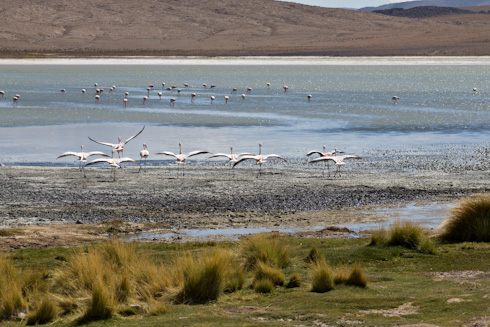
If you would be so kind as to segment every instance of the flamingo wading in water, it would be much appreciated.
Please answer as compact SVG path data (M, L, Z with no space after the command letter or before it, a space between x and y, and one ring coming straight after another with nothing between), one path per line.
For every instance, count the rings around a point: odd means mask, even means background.
M114 144L110 143L97 141L89 137L88 138L92 141L99 144L112 147L113 149L117 151L119 156L121 156L121 152L123 156L124 154L124 146L130 141L142 133L145 127L146 126L144 126L141 131L140 131L136 134L130 137L123 142L120 140L122 140L120 136L118 137L119 142L118 144Z
M179 152L178 154L172 153L174 152L165 151L157 153L155 154L162 155L172 156L176 158L176 163L183 166L182 174L184 177L184 173L185 163L186 159L193 156L201 154L209 153L208 151L198 150L187 153L186 154L182 153L182 145L183 144L179 143Z

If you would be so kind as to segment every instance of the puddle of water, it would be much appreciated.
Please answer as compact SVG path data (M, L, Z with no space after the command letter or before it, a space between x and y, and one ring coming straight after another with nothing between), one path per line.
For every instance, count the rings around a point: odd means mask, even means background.
M447 217L447 211L456 205L448 203L433 203L428 205L420 206L411 203L404 207L396 208L380 208L368 213L377 214L387 218L380 222L370 223L348 224L341 224L340 227L346 227L357 233L361 231L375 229L388 228L391 224L397 220L408 220L419 224L422 226L432 230L437 229L440 225ZM240 235L247 235L275 231L283 233L293 233L307 231L322 230L326 226L315 226L303 228L269 228L265 227L251 228L235 228L213 229L177 229L173 232L169 233L141 233L136 235L132 235L128 240L155 239L167 239L179 237L186 238L207 238L219 240L238 240ZM349 237L358 237L353 234Z
M422 206L411 203L404 207L396 208L379 208L370 213L378 214L389 218L381 222L373 223L362 223L358 224L342 225L342 227L347 227L357 232L364 230L387 228L397 220L404 221L409 221L420 224L420 226L433 230L437 229L448 216L448 211L455 206L455 204L449 203L434 203Z

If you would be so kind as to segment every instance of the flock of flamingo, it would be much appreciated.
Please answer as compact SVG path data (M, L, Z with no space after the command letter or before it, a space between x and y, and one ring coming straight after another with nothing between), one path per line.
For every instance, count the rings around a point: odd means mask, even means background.
M68 151L60 155L57 159L70 156L76 156L79 162L79 170L85 174L84 167L100 163L105 163L112 167L111 175L115 181L116 168L121 168L121 163L130 162L139 165L141 172L143 159L146 161L150 154L147 149L147 145L143 143L143 150L140 151L140 160L139 162L129 157L124 157L124 146L142 133L145 127L143 127L138 133L123 141L120 136L117 143L101 142L88 137L93 142L112 148L112 156L100 151L84 152L82 144L80 152ZM276 154L262 154L262 144L259 142L259 151L258 155L250 153L243 153L233 154L233 147L230 147L230 154L224 153L215 153L207 159L223 157L227 158L231 168L247 160L254 160L259 167L259 175L261 172L262 165L266 163L268 159L278 159L287 162L287 160ZM340 167L345 164L344 160L351 159L362 159L358 156L354 155L339 155L345 153L336 149L329 152L325 151L327 147L323 146L323 151L314 150L310 151L305 155L309 157L317 153L319 157L307 162L311 163L323 162L323 175L324 173L325 163L333 162L337 167L335 174L340 176ZM182 144L179 142L179 153L175 153L168 151L159 152L154 154L159 155L171 156L175 158L177 165L182 165L182 175L184 175L185 162L187 158L198 155L211 153L210 152L201 150L192 151L187 153L182 153ZM95 83L94 85L96 102L99 103L101 96L104 90ZM176 88L179 95L182 90L173 85L165 88L166 83L162 81L162 90L173 92ZM143 105L147 101L150 96L150 92L154 89L154 85L150 84L147 88L147 95L143 96ZM244 101L247 94L252 93L252 88L248 87L245 93L240 96ZM127 107L129 92L124 92L125 96L123 100L124 106ZM16 94L13 98L13 105L15 106L20 98L20 94ZM98 156L103 157L87 162L87 158L91 156ZM285 94L289 91L289 87L286 85L282 86ZM0 90L0 96L6 100L5 92ZM172 105L176 102L176 98L170 98L170 104ZM114 84L109 91L110 93L116 90L116 86ZM235 94L239 88L232 88L231 94ZM191 102L196 97L196 93L191 93ZM189 90L189 84L184 82L183 86ZM157 94L161 100L163 93L158 91ZM308 94L306 99L310 102L312 95ZM211 104L215 100L215 96L210 96ZM224 96L225 103L228 103L229 96ZM203 82L202 87L206 89L208 88L207 84ZM82 95L87 93L86 89L81 89ZM61 88L60 92L64 94L68 91ZM216 85L209 85L209 89L214 89ZM267 82L266 85L270 90L271 83ZM392 101L397 101L399 97L393 97ZM118 157L113 156L116 151L118 153Z
M63 153L56 159L71 156L75 156L79 162L79 170L85 174L84 167L93 165L99 163L107 163L112 169L111 176L115 181L116 168L121 168L121 163L130 162L139 165L141 172L143 159L146 161L150 154L145 143L143 144L143 148L140 152L140 160L139 162L129 157L124 157L124 148L126 144L138 136L145 130L144 126L139 132L123 141L121 137L118 138L118 143L100 142L88 136L89 140L101 145L107 146L112 148L112 157L103 152L99 151L84 152L82 144L80 152L69 151ZM259 142L259 151L258 155L250 153L243 153L233 154L233 147L230 147L230 153L215 153L207 159L224 157L228 159L228 163L233 168L239 164L247 160L253 160L259 167L259 176L261 172L262 165L266 163L268 159L278 159L286 162L288 161L278 154L262 154L262 144ZM340 167L345 164L344 160L351 159L361 159L361 157L353 155L338 155L345 153L336 149L327 153L325 145L323 151L315 150L310 151L305 155L309 157L317 153L319 157L307 162L314 163L323 162L323 175L324 173L325 163L332 161L337 166L337 170L334 175L340 175ZM197 150L186 153L182 153L182 144L179 142L179 153L165 151L154 153L157 155L173 156L176 160L176 164L182 166L182 175L184 176L186 159L198 155L211 153L209 151ZM87 163L87 158L91 156L102 156ZM119 154L115 158L115 152Z

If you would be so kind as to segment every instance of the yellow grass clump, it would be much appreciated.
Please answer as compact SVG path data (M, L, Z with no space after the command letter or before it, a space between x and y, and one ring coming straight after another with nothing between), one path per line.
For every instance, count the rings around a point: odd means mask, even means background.
M245 261L245 267L252 270L258 262L263 262L271 266L279 268L287 268L291 263L291 249L284 239L275 234L270 234L262 233L249 236L241 242L241 251Z
M0 320L5 319L11 319L16 317L21 312L26 310L27 304L22 292L22 284L18 270L14 268L11 261L2 255L0 255Z
M266 280L270 280L274 286L280 286L284 285L285 281L285 277L281 270L277 268L269 266L269 265L263 262L259 261L256 265L253 283L254 285L259 281Z
M355 263L357 264L354 264L348 277L345 281L345 285L349 285L361 287L366 287L368 281L365 272L360 263Z
M388 241L388 245L397 245L402 246L413 249L417 249L421 242L424 237L424 232L422 228L417 224L410 221L396 221L391 227L389 231Z
M332 271L330 267L327 263L325 259L317 260L317 262L313 263L312 268L311 281L312 285L311 290L312 292L323 293L332 290L334 287L334 277Z
M452 242L490 242L490 194L478 194L463 200L451 211L450 216L443 224L441 237L446 240Z
M57 302L49 297L47 295L33 311L29 313L26 324L29 325L35 325L44 324L55 320L58 316L58 309Z

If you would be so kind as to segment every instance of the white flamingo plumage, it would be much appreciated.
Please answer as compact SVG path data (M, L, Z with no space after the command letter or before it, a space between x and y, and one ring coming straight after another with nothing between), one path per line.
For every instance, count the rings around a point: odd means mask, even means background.
M287 160L276 154L272 154L262 155L261 153L262 145L263 144L259 143L259 154L257 155L245 155L243 156L234 163L232 167L234 168L237 165L246 160L255 160L257 165L259 165L259 175L261 172L261 168L262 166L269 158L280 159L286 162L287 162Z
M193 156L209 153L208 151L198 150L187 153L182 153L182 145L183 144L179 143L179 153L177 154L169 151L165 151L157 153L155 154L162 155L172 156L176 158L176 163L179 165L183 165L183 167L184 167L185 163L186 159ZM184 174L184 168L183 168L183 176Z
M111 176L113 173L113 179L115 182L115 174L116 168L121 168L120 164L124 162L131 162L135 164L139 164L137 161L131 158L127 157L118 158L114 158L114 152L117 150L113 148L112 153L112 157L110 158L101 158L93 160L88 163L85 164L84 167L87 166L99 163L103 163L104 162L109 164L112 168Z
M1 95L3 99L6 99L5 91L1 90L0 92L0 96Z
M65 152L56 158L57 159L64 157L70 156L74 156L78 158L80 171L82 171L82 163L85 163L88 157L91 156L98 156L109 157L108 155L102 152L98 151L84 152L83 149L83 145L81 145L81 152L75 152L71 151Z
M245 153L233 154L233 147L230 147L230 154L222 153L216 153L212 155L209 159L214 158L220 157L224 157L228 158L228 163L234 163L238 161L239 157L241 157L247 155L254 155L251 153Z
M335 174L339 173L339 176L341 176L340 171L340 167L345 164L344 160L351 159L362 159L361 157L354 155L344 155L340 156L328 156L330 157L325 156L317 158L309 162L310 163L322 162L327 161L333 161L337 167L337 170Z
M146 165L146 161L149 156L149 150L148 152L146 143L143 143L143 148L140 152L140 171L141 169L141 164L143 159L145 159L145 163Z
M145 126L144 126L141 131L140 131L136 134L130 137L123 142L120 140L122 140L120 136L118 137L119 142L118 144L114 144L106 142L103 142L97 141L89 137L88 138L92 141L99 144L112 147L113 149L117 151L119 156L124 154L124 146L130 141L142 133L145 128Z

